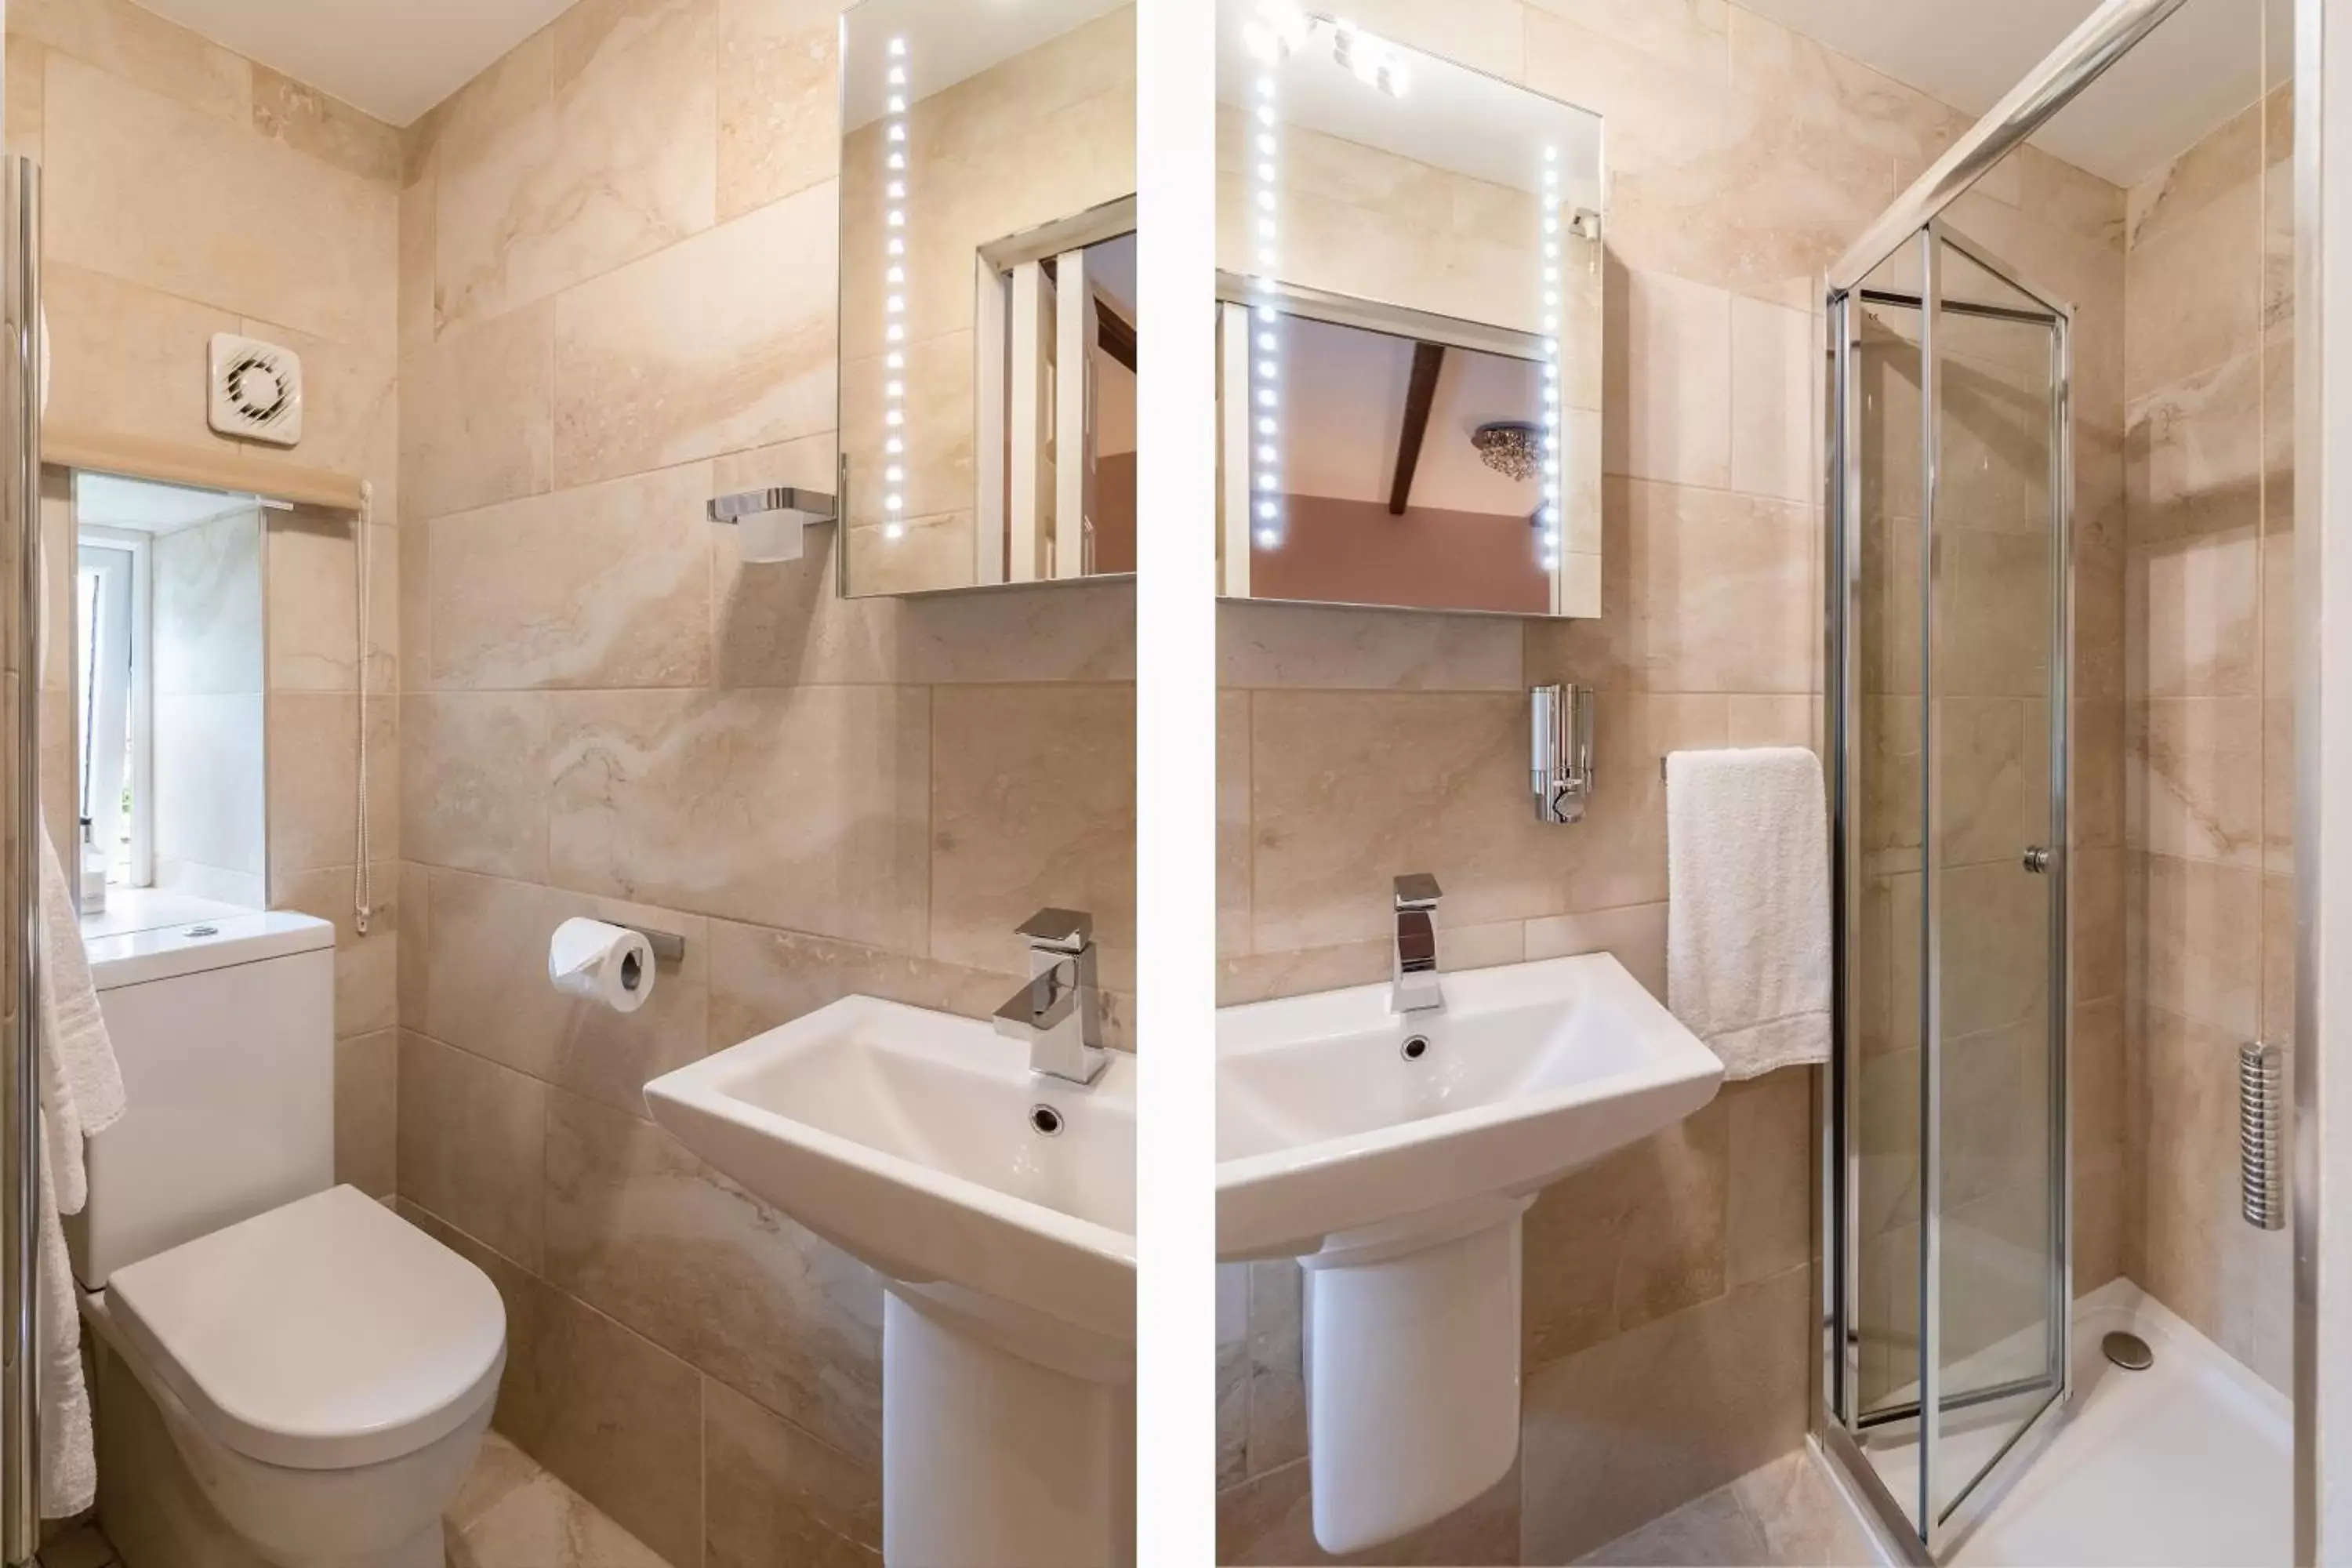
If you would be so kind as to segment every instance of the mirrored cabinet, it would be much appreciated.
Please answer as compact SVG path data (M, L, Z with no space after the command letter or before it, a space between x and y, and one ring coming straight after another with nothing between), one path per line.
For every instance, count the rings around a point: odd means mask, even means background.
M1136 553L1135 6L1094 0L1032 0L1019 6L943 5L933 0L863 0L843 13L840 174L840 511L845 528L841 589L848 595L898 595L1131 574Z
M1600 615L1603 169L1601 117L1316 14L1259 0L1221 0L1218 67L1219 573L1225 596L1558 616Z

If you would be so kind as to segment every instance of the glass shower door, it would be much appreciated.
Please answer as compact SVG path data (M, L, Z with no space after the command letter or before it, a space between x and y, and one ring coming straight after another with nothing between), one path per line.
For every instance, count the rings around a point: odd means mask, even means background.
M1844 1043L1835 1090L1841 1121L1838 1392L1839 1418L1916 1536L1935 1552L1966 1527L2022 1434L2063 1398L2067 1324L2064 1047L2065 666L2070 482L2066 369L2068 314L1938 223L1922 230L1832 306L1839 363L1837 731L1841 1004Z
M1960 1503L2063 1389L2069 1281L2066 1251L2064 905L2068 440L2066 316L1939 223L1929 226L1926 314L1929 456L1925 758L1926 1057L1922 1403L1924 1466L1931 1542L1961 1522Z

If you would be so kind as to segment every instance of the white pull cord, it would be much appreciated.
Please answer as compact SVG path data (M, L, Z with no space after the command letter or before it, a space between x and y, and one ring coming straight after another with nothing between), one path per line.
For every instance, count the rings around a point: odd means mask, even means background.
M354 929L360 936L368 935L372 913L372 885L369 781L369 660L372 648L371 618L371 535L373 485L362 479L354 539L358 702L357 776L354 889Z

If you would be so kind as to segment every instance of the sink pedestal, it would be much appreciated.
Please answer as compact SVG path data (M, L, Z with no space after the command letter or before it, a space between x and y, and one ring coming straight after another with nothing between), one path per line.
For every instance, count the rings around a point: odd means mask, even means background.
M1517 1456L1520 1412L1521 1217L1532 1198L1495 1195L1393 1223L1333 1236L1300 1263L1306 1271L1305 1323L1314 1531L1320 1546L1336 1555L1358 1552L1427 1525L1471 1501L1504 1479Z
M891 1564L958 1564L974 1568L1128 1568L1134 1561L1135 1406L1132 1346L944 1287L891 1284L886 1291L883 1343L885 1560Z

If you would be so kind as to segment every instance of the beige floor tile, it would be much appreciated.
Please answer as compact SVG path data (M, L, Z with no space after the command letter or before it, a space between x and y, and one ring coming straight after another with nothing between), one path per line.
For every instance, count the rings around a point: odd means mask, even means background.
M1578 1560L1580 1563L1618 1565L1622 1568L1654 1564L1657 1568L1697 1568L1717 1564L1731 1568L1748 1568L1774 1561L1759 1527L1727 1486L1706 1493Z
M37 1553L37 1568L110 1568L118 1562L113 1547L98 1525L89 1522L77 1528L41 1547Z

